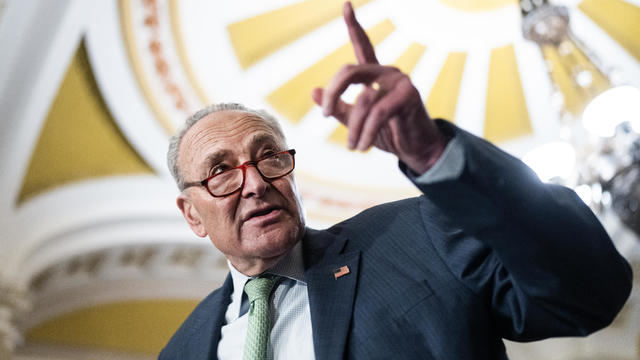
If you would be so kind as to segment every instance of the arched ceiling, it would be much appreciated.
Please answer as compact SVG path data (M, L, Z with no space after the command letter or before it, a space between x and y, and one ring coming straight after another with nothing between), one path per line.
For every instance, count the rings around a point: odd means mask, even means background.
M20 148L20 156L10 156L7 190L4 213L8 223L37 211L38 203L54 206L50 199L96 182L110 184L109 176L123 181L143 175L171 191L163 158L168 134L190 113L210 101L237 100L269 109L281 117L286 130L300 155L298 172L311 223L326 224L345 217L369 205L416 193L395 170L394 158L376 151L363 154L344 150L345 128L319 116L308 95L312 87L326 83L337 68L354 59L339 17L341 1L309 1L255 2L243 7L200 1L176 2L122 0L116 3L86 5L79 1L65 1L54 7L52 19L41 27L21 28L24 36L42 33L40 42L61 45L45 47L43 60L21 61L30 57L30 49L21 44L3 69L3 91L19 100L2 104L7 110L8 131L17 135L5 145L13 151ZM558 117L550 101L551 80L545 70L543 53L521 36L519 11L515 1L432 0L420 2L356 1L359 16L377 47L381 59L411 74L433 116L449 118L469 130L493 140L517 154L534 144L557 137ZM590 45L604 67L624 74L624 82L640 85L638 20L640 11L632 0L557 1L570 9L575 33ZM20 22L12 17L22 15L28 24L37 25L44 10L17 2L7 3L4 28ZM15 91L13 79L21 72L43 74L30 89L25 83ZM121 206L130 206L124 197ZM170 213L170 201L164 211ZM553 63L553 53L546 58Z
M273 1L247 0L240 6L234 2L156 0L64 0L43 3L33 0L0 1L0 45L9 51L0 58L0 107L3 113L0 143L2 160L0 207L0 248L0 281L11 281L16 287L33 291L34 280L77 258L119 247L152 245L168 251L177 243L199 246L208 242L191 234L174 205L176 191L164 164L168 136L188 114L213 101L238 101L257 108L266 108L280 118L291 143L298 150L297 174L311 226L329 225L374 204L414 195L418 192L397 172L396 159L379 151L353 152L345 150L346 131L332 120L323 118L308 96L312 87L327 83L336 69L354 59L340 15L342 0ZM380 60L410 73L433 117L446 117L465 129L491 140L518 156L537 144L557 139L561 132L559 109L552 99L555 81L566 100L576 96L576 90L556 73L550 75L546 68L561 56L522 38L520 11L515 0L363 0L354 2L359 17L376 46ZM612 84L625 83L640 87L640 2L636 0L558 0L553 3L568 6L574 35L587 44ZM79 310L59 321L69 325L92 316ZM116 312L131 304L112 299L99 311ZM45 336L47 325L43 319L41 328L31 336ZM350 89L345 98L354 99L358 89ZM149 272L163 277L160 268L150 268Z

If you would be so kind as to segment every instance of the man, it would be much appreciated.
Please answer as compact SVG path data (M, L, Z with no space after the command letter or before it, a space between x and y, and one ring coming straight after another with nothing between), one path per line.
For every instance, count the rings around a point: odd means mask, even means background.
M506 359L502 338L527 341L554 336L582 336L610 324L630 292L631 271L591 212L569 188L542 184L522 162L447 122L430 120L418 93L407 76L396 69L379 65L369 40L355 18L351 4L346 3L343 13L359 63L342 68L325 89L315 89L312 96L327 116L333 116L349 128L349 148L366 149L373 145L398 156L401 170L425 195L375 207L322 232L305 228L301 202L293 173L295 150L288 149L278 122L266 113L231 104L216 105L195 114L173 138L169 153L169 165L181 191L176 202L192 230L200 237L208 236L229 261L230 274L222 287L211 294L192 313L159 356L163 359L264 358L289 359ZM339 96L353 83L366 84L354 105L344 103ZM253 284L261 284L262 296L254 295Z

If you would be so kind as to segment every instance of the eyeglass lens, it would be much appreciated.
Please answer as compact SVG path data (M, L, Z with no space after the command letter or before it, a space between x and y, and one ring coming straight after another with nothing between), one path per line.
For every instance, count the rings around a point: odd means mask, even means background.
M259 160L255 165L261 175L267 179L274 179L285 175L293 169L293 156L288 153L281 153ZM237 190L242 186L243 178L243 168L241 167L226 171L210 179L207 184L210 192L216 196L223 196L231 193Z

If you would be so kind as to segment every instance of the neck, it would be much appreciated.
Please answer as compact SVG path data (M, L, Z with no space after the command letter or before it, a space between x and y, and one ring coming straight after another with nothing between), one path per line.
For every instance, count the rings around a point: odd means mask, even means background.
M245 259L238 260L231 257L227 257L233 267L241 273L247 276L255 276L259 275L263 273L277 264L280 260L286 256L286 253L270 258L262 258L249 260Z

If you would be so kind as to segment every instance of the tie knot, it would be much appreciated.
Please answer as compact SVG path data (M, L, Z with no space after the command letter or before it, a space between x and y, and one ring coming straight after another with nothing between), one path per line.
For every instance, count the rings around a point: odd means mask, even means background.
M272 276L262 277L252 279L247 282L244 287L244 290L248 297L250 303L255 300L269 297L274 286L276 282L277 278Z

